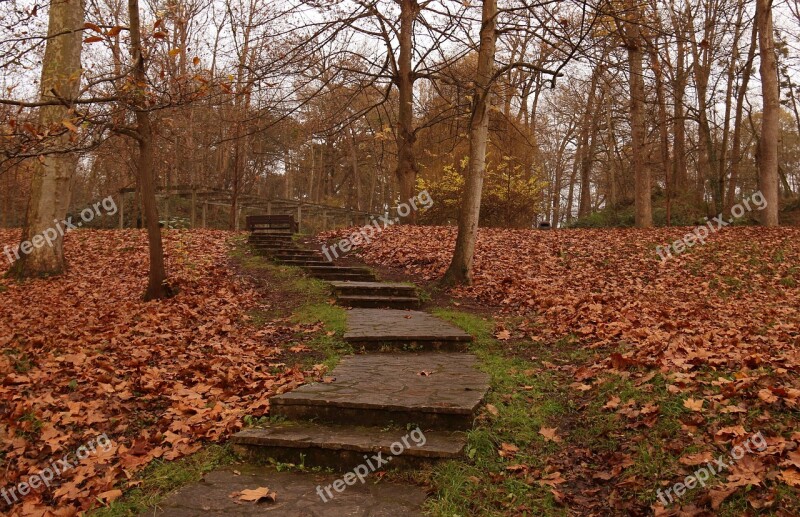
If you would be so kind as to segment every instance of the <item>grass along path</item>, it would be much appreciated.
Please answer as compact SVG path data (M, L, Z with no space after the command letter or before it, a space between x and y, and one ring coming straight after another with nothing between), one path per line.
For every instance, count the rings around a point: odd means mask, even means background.
M279 266L262 257L250 255L243 239L239 239L231 254L233 266L239 274L255 284L264 297L261 308L250 312L245 317L249 324L265 332L270 332L274 325L295 325L294 341L288 344L283 360L298 365L298 370L315 372L321 374L333 368L341 356L352 352L342 338L345 329L346 311L330 304L328 288L320 281L302 276L297 268ZM91 517L120 517L137 515L156 505L171 492L189 484L199 482L208 472L240 461L227 443L207 445L193 455L174 461L155 460L124 487L124 495L107 506L90 512ZM242 423L245 427L256 424L265 417L261 415L245 415ZM286 364L276 363L271 368L282 368Z
M420 474L416 479L431 486L436 495L429 500L427 509L433 516L584 515L672 515L680 509L688 515L705 513L710 505L718 516L737 516L756 505L764 515L798 514L800 503L797 491L783 484L767 494L745 485L737 491L722 488L728 476L737 476L752 466L748 457L732 464L729 470L711 476L704 487L696 486L666 508L659 503L657 489L664 491L719 455L728 456L731 445L726 439L710 450L703 441L690 439L701 425L732 433L745 431L737 429L735 415L710 422L688 407L686 394L675 389L674 379L624 363L599 375L588 367L615 351L583 348L571 337L548 345L524 339L515 339L514 319L500 323L480 315L438 308L434 313L475 335L472 352L479 356L484 370L492 376L492 387L485 409L469 434L468 457L463 460L445 463ZM767 429L758 426L757 413L749 430ZM709 385L713 384L715 372L707 371Z

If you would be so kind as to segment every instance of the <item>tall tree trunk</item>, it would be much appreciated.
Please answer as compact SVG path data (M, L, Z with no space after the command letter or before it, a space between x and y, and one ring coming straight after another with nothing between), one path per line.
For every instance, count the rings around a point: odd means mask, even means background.
M710 183L712 196L715 206L715 213L721 212L722 185L718 182L717 171L717 161L716 150L709 120L709 111L708 90L712 64L711 48L714 46L716 25L709 21L715 13L710 3L705 3L705 27L702 34L703 40L698 43L696 34L692 26L688 32L692 51L692 66L698 106L698 171L695 196L696 202L701 203L704 199L706 179ZM691 2L686 2L686 19L691 22L692 18L691 7Z
M671 225L671 200L672 194L670 182L670 173L671 167L669 149L669 141L665 90L661 62L656 45L651 42L648 46L650 51L651 67L654 71L655 75L656 93L658 108L658 125L660 140L660 160L665 183L666 213L666 226Z
M349 147L353 179L353 184L355 187L355 199L356 197L355 206L356 210L361 211L362 209L362 190L357 148L356 143L356 136L351 124L349 128L348 148Z
M673 150L672 191L674 197L680 199L686 197L688 186L688 175L686 155L685 116L684 100L687 80L685 66L686 55L685 50L685 44L682 40L683 36L682 31L678 35L676 58L676 66L674 76L673 89L674 103L672 124L673 128Z
M580 159L580 185L581 185L578 217L581 218L588 216L591 212L591 192L590 177L592 166L594 156L589 144L590 134L593 124L596 128L597 115L595 106L596 92L599 79L603 72L602 65L598 65L593 72L589 89L589 94L582 122L580 134L580 140L578 144Z
M756 0L756 24L758 28L758 34L760 53L760 68L763 102L763 109L761 133L759 143L760 157L758 165L759 175L759 186L767 205L761 213L761 224L771 227L779 225L779 208L778 153L780 133L780 97L777 64L773 33L772 0Z
M726 75L726 85L725 102L723 135L719 155L717 176L721 192L721 207L719 207L719 211L724 213L727 206L726 199L725 180L728 172L729 154L729 141L731 137L731 115L734 91L734 85L736 77L736 68L739 57L739 45L742 33L743 16L745 8L742 2L736 7L738 8L737 17L732 45L732 53Z
M399 106L397 140L398 156L396 174L400 191L400 202L406 202L414 196L418 167L414 148L416 137L413 125L413 99L414 79L412 67L413 39L414 24L420 9L417 0L401 0L398 71L396 78L399 96ZM412 211L403 221L413 225L416 221L416 211Z
M637 0L628 0L628 6L631 10L633 18L626 28L626 41L630 74L630 111L632 162L635 182L635 222L637 227L652 227L651 180L649 168L645 163L644 154L646 136L645 131L644 108L645 93L643 71L643 41L640 31L640 24L643 18L641 7L636 4Z
M758 32L756 25L754 24L751 34L750 46L748 52L747 60L741 72L741 81L737 91L737 100L736 111L734 117L731 156L730 161L730 175L728 183L725 205L725 213L729 213L734 204L739 172L743 153L741 141L742 139L743 117L745 98L752 71L756 48L758 44L757 38Z
M458 232L455 249L452 261L442 280L443 285L472 284L472 268L478 232L482 189L484 177L489 124L489 109L491 98L491 82L496 46L496 30L497 0L484 0L482 8L482 23L480 33L480 46L470 122L469 137L469 168L466 180L459 217Z
M141 27L138 0L128 0L129 17L130 21L131 53L133 65L133 75L135 82L142 89L135 93L134 106L137 125L139 155L136 162L140 185L145 224L148 236L150 262L148 287L144 297L146 301L166 298L172 295L173 291L167 283L161 232L158 217L155 191L153 135L153 130L146 104L146 87L147 81L141 39Z
M49 143L54 153L43 156L33 164L30 199L22 239L25 246L8 274L22 278L56 275L61 274L66 267L63 251L63 234L56 229L67 214L70 202L72 177L77 166L78 154L69 151L72 135L61 122L69 117L69 107L64 105L40 107L38 119L39 127L44 131L64 132L59 136L53 137ZM68 104L80 94L81 68L82 32L84 22L84 0L52 0L50 6L47 44L42 64L41 85L41 100L62 99ZM31 241L35 245L28 251Z

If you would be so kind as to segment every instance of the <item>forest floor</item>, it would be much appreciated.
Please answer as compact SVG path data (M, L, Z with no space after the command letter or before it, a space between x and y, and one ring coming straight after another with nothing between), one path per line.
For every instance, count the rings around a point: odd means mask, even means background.
M685 515L800 514L800 229L729 228L663 263L654 249L684 236L691 228L553 231L481 229L476 256L474 286L443 293L434 282L446 269L456 236L453 228L392 227L355 252L365 263L378 267L384 277L425 279L434 313L455 322L477 337L474 347L494 381L488 407L470 438L470 460L433 471L422 478L438 492L428 505L435 515L617 514L622 515ZM348 231L326 233L325 238L342 238Z
M389 474L385 478L418 482L433 494L425 508L433 515L698 514L800 514L800 374L800 229L727 228L663 265L653 249L681 237L689 229L536 231L481 230L474 286L445 293L433 281L446 268L456 232L446 228L392 227L354 255L375 266L387 278L422 281L430 310L476 336L472 349L493 379L489 401L470 435L467 458L413 474ZM180 291L177 297L157 304L140 301L146 285L147 253L145 234L136 231L77 231L68 236L66 251L71 271L60 278L19 283L0 278L0 434L2 465L0 488L16 484L105 433L108 439L69 470L9 509L0 498L0 511L24 516L49 507L58 516L115 501L102 515L131 515L216 466L234 461L223 441L235 431L268 415L269 396L322 376L343 352L344 310L329 305L324 285L249 255L229 232L169 231L165 235L170 276ZM705 466L703 484L678 497L675 485ZM17 240L18 232L0 230L0 248Z
M126 488L125 503L115 502L120 514L135 514L169 489L198 478L204 471L232 460L227 446L203 446L223 442L233 433L268 413L270 396L319 377L327 370L322 360L336 357L325 325L344 328L344 315L327 308L325 288L317 281L302 279L273 266L265 279L260 262L242 251L243 237L220 231L164 231L169 278L180 294L163 302L142 302L147 280L147 239L142 231L78 231L68 234L65 249L70 272L57 278L19 282L2 277L9 264L0 264L0 488L7 489L0 498L0 512L4 515L70 515L117 500ZM19 495L20 485L49 468L53 475L48 487L39 482L24 499ZM0 230L0 248L19 242L19 231ZM170 461L189 456L184 462Z

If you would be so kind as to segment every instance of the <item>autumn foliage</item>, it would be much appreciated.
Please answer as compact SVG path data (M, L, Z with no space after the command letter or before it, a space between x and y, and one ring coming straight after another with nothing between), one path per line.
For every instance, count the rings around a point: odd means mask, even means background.
M12 487L103 432L115 443L111 452L91 455L51 484L51 488L36 491L10 509L0 499L0 510L11 515L43 515L48 508L56 515L70 515L121 495L114 484L130 478L155 458L172 460L198 450L203 442L219 441L240 428L245 415L261 416L268 412L269 396L303 382L304 373L280 363L282 348L298 331L312 331L280 321L259 328L248 323L248 311L259 308L257 291L229 265L230 232L197 231L165 233L168 270L180 293L170 301L143 303L142 296L147 278L147 246L145 233L137 231L80 231L67 235L66 253L70 271L57 278L21 283L0 279L0 425L3 462L0 487ZM19 231L0 230L0 248L19 241Z
M637 500L675 483L704 463L698 459L716 457L760 431L766 437L767 451L750 454L720 475L694 499L683 501L686 516L716 508L734 493L746 494L752 508L776 508L776 491L781 485L793 491L800 487L800 430L797 426L800 397L800 232L795 228L770 229L743 227L722 229L706 242L662 263L654 248L682 237L690 228L578 230L553 231L481 229L476 254L474 286L455 288L450 294L482 310L509 316L507 325L496 337L509 343L509 351L520 356L536 342L555 348L565 342L575 342L592 358L585 364L544 365L565 375L569 396L584 415L571 425L588 426L587 408L595 404L602 413L614 413L627 431L614 437L621 444L613 453L568 447L550 461L559 481L548 480L557 500L585 503L587 508L634 512L643 511ZM398 226L386 229L358 252L367 263L398 267L413 278L435 281L447 270L455 239L455 228ZM611 378L626 379L643 392L653 392L655 379L664 379L666 396L677 398L680 428L657 446L679 459L678 470L645 480L630 469L642 447L651 451L656 444L648 433L664 417L664 400L643 404L615 395L598 401L596 395ZM554 428L542 428L540 434L550 441L561 441ZM657 503L650 511L665 512ZM325 236L346 235L346 229ZM564 493L574 490L572 500Z

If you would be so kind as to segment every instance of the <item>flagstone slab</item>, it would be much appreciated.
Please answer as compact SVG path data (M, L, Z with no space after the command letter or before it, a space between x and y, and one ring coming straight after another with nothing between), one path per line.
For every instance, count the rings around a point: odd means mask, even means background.
M376 483L368 478L366 483L347 486L340 492L330 489L333 498L328 498L324 489L332 485L340 476L329 474L278 472L272 468L239 465L210 472L199 482L181 489L169 496L156 507L143 512L140 517L158 516L163 517L205 517L210 516L233 517L268 516L283 517L391 517L402 516L422 517L421 507L427 495L424 489L415 485L387 482ZM254 489L266 486L277 495L275 502L250 503L241 501L229 495L247 489ZM320 497L317 490L319 485L327 503Z
M345 340L372 340L376 341L405 339L414 340L441 340L445 339L457 341L468 342L472 341L472 336L459 328L427 313L419 311L372 309L354 309L348 312L348 329L345 335Z
M420 429L363 427L351 424L342 425L305 422L282 421L255 428L245 429L235 434L231 439L238 456L257 460L272 459L285 463L302 464L308 467L320 467L343 471L351 470L361 464L374 453L380 453L386 461L380 470L420 468L436 461L459 458L466 445L466 433Z
M475 414L489 388L489 376L478 370L475 356L462 353L387 353L347 356L331 373L329 381L305 385L293 391L271 398L271 414L291 419L316 420L324 422L365 425L398 425L415 424L433 429L458 430L471 428Z

